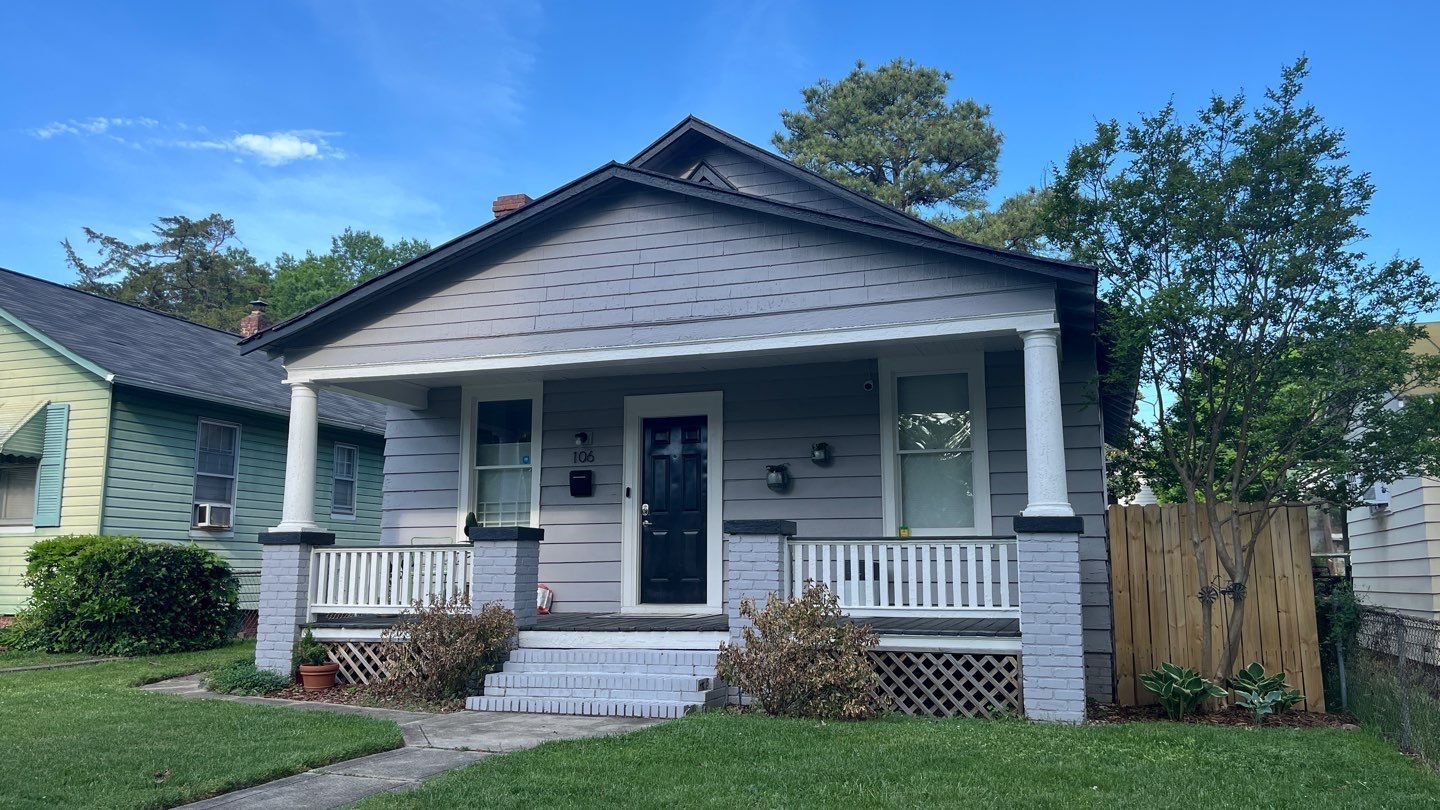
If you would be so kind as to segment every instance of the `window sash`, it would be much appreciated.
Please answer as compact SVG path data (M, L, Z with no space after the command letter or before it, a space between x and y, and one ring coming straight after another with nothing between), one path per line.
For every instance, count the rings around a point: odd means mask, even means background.
M965 456L971 459L971 487L970 498L971 526L920 527L927 532L953 531L976 531L980 522L980 482L976 480L975 459L977 455L977 442L975 418L976 403L970 394L974 379L972 371L957 369L932 371L898 372L893 375L889 388L890 423L887 428L891 445L894 491L894 506L896 525L913 529L918 528L909 525L906 513L906 477L902 471L901 459L908 456ZM924 377L948 377L958 377L964 384L965 415L969 428L964 445L953 447L905 447L903 438L901 398L902 380Z
M469 408L472 421L469 443L471 450L467 511L473 511L481 527L529 526L538 507L533 486L537 468L536 458L541 449L539 442L538 416L535 412L536 398L528 396L473 400ZM524 426L517 429L505 424L498 432L494 423L482 423L481 414L488 404L495 413L511 416L524 415ZM494 483L508 479L507 472L519 473L517 482L497 485L506 488L517 487L518 491L503 493L512 497L501 497L498 493L486 492L482 482L488 480ZM513 441L482 441L482 433L501 439L513 439ZM486 456L506 463L479 463L479 459Z
M335 444L332 460L332 515L353 516L356 508L356 484L358 460L358 450L353 445Z
M240 427L235 424L206 419L198 421L195 466L193 479L192 504L214 503L230 507L232 518L237 495L238 467L240 444ZM201 487L224 486L225 498L201 498ZM228 470L225 463L228 459ZM194 511L192 507L192 523Z
M35 493L38 481L38 465L16 465L0 468L0 525L31 525L34 521Z

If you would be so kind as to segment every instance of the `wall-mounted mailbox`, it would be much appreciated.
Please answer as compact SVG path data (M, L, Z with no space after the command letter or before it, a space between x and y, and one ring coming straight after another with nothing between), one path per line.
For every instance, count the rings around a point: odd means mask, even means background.
M593 470L572 470L569 474L569 480L570 496L575 497L593 497L594 491Z

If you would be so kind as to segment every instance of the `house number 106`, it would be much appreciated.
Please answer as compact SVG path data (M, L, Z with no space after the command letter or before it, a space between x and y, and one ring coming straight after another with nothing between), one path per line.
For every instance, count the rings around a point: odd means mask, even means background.
M595 458L593 450L578 450L573 452L573 464L584 464L593 463Z

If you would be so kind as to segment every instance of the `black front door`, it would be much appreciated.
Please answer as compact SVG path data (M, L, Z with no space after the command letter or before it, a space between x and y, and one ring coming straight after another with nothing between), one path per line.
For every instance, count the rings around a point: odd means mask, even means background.
M641 603L694 604L706 602L707 590L707 496L707 419L703 416L644 419L644 464L641 489Z

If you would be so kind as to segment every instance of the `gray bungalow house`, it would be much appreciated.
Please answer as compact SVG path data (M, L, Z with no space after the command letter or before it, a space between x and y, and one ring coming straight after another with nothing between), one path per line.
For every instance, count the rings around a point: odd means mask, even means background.
M260 355L242 356L233 334L0 268L0 615L16 613L28 596L22 581L27 550L39 539L69 534L133 535L150 541L196 543L223 556L237 570L258 570L261 554L253 536L280 519L290 399L281 365ZM322 404L314 463L323 472L316 496L316 515L328 530L352 543L378 542L384 406L339 393L329 393ZM264 322L262 311L245 318L252 328Z
M389 402L380 550L339 545L309 511L317 475L312 454L291 454L283 520L263 536L266 582L258 662L287 670L298 625L312 625L353 680L372 678L379 664L367 646L414 597L456 594L512 605L521 619L520 649L468 704L475 709L670 716L737 697L714 677L715 648L740 630L740 599L794 593L812 580L829 586L853 620L872 624L882 636L875 658L891 696L907 711L974 714L1021 706L1032 717L1079 722L1087 695L1109 699L1112 675L1102 446L1107 428L1125 424L1132 400L1100 391L1096 372L1109 362L1096 336L1096 273L1092 268L973 244L818 176L695 118L687 118L626 163L609 163L535 200L519 194L497 199L492 221L243 343L283 360L292 390L291 443L313 441L315 392L339 390ZM536 585L550 611L536 615Z

